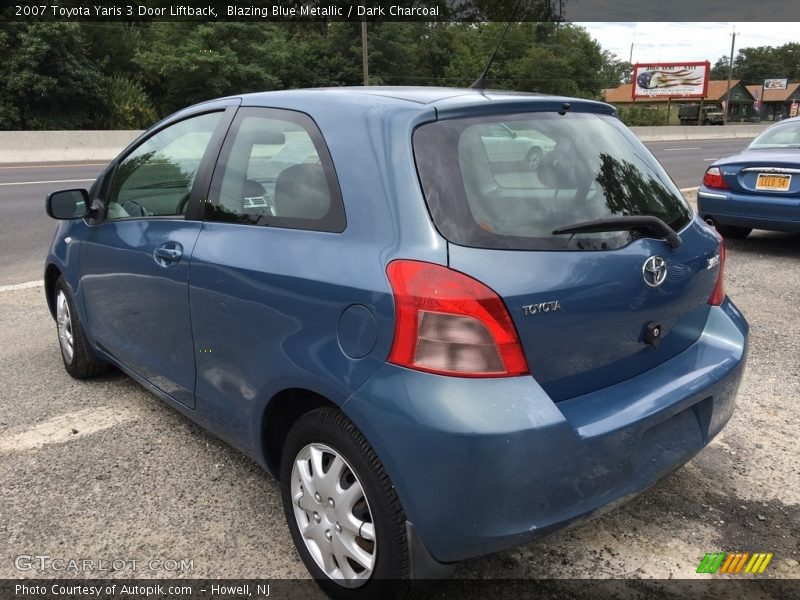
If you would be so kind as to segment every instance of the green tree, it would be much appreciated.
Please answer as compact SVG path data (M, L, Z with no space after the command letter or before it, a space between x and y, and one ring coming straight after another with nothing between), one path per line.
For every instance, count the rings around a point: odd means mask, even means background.
M716 61L710 71L710 79L715 80L720 80L727 79L730 61L730 56L722 56Z
M110 77L106 86L107 113L100 126L105 129L143 129L153 124L158 118L153 103L141 84L137 81L122 74L118 73Z
M789 43L778 47L771 47L767 46L743 48L739 50L734 60L733 73L734 78L741 79L750 84L757 84L768 78L787 78L791 80L800 80L800 43ZM722 57L715 64L712 72L713 78L727 78L728 57Z
M289 69L289 50L285 36L280 27L272 24L224 23L210 23L158 22L151 26L149 39L143 43L133 59L140 71L144 85L149 90L158 111L162 116L187 105L226 95L282 88Z
M783 65L780 57L773 47L760 47L758 48L744 48L740 50L734 62L734 68L737 78L745 80L749 82L756 82L761 81L767 78L780 78L790 76L785 71L785 66Z
M360 85L363 79L361 63L361 27L359 23L335 22L329 24L313 43L309 43L303 55L293 57L292 62L307 70L306 84L314 87L324 86Z
M103 78L96 66L88 57L79 25L65 22L33 22L29 23L0 23L0 99L0 129L69 129L91 127L104 109L102 82Z
M137 78L137 68L133 61L135 55L141 47L143 36L149 28L150 23L140 23L110 22L81 22L80 26L88 57L104 75L111 76L118 74L130 77Z
M487 80L487 87L598 98L605 78L604 71L610 55L603 53L600 47L583 28L567 24L541 23L519 23L511 26L504 42L500 45ZM462 24L457 26L453 46L453 57L446 69L447 76L456 85L468 85L480 75L488 58L500 40L505 24L500 23Z
M0 128L138 127L192 103L231 94L287 88L356 85L362 84L361 23L336 22L293 23L177 22L125 23L41 23L31 24L0 24ZM584 29L565 23L513 23L500 47L486 81L489 87L597 98L602 87L612 87L630 78L630 65L600 48ZM369 24L370 79L372 84L468 86L480 75L507 25L500 22L468 23L378 22ZM480 10L498 11L504 6L496 0L485 0ZM548 0L528 2L535 10L549 6ZM792 60L789 50L781 60Z
M617 87L621 84L627 83L631 83L632 71L633 67L631 63L617 59L610 51L603 50L600 73L602 87L607 88Z

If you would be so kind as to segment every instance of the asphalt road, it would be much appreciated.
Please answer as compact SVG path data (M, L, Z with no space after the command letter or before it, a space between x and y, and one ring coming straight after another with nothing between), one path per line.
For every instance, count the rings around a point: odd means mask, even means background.
M41 278L43 260L54 229L54 223L44 214L43 199L51 191L72 187L88 187L105 165L99 164L74 163L70 164L12 165L0 165L0 285L14 284ZM716 158L727 156L740 150L747 144L747 140L728 139L724 140L713 140L649 143L649 147L681 188L697 186L708 164Z
M750 140L740 139L722 139L720 140L697 140L666 142L651 142L646 144L680 188L695 187L699 185L707 168L714 160L732 155L741 151L749 144Z
M54 221L44 213L44 198L49 192L73 187L88 188L105 165L93 163L77 163L61 164L54 163L39 165L0 165L0 285L14 284L42 278L44 258L55 228Z

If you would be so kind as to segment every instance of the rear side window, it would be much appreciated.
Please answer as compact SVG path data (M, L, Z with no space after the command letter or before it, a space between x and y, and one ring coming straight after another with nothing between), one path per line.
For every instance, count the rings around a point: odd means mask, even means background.
M222 151L221 158L213 176L210 198L206 211L206 220L256 225L335 232L342 232L345 227L345 215L337 181L331 160L321 135L314 122L306 115L298 112L263 108L243 108L238 112Z
M660 165L627 128L614 117L589 113L525 113L510 115L444 120L422 125L415 131L413 140L416 164L424 194L436 226L449 241L464 246L504 249L616 249L641 236L640 232L630 231L552 235L554 229L604 217L649 215L658 217L677 231L689 223L692 214L677 188Z

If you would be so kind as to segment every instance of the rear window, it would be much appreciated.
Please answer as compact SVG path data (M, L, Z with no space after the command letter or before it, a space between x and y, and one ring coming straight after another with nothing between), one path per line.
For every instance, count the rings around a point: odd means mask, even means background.
M605 115L575 112L564 115L553 113L532 113L443 120L423 125L416 129L413 139L418 175L434 222L444 237L459 245L496 249L598 250L619 248L648 233L633 231L552 235L554 229L604 217L619 216L657 216L678 232L691 220L692 214L677 188L653 156L618 119Z
M786 148L795 149L800 148L800 122L793 121L770 127L753 140L747 149L779 149Z

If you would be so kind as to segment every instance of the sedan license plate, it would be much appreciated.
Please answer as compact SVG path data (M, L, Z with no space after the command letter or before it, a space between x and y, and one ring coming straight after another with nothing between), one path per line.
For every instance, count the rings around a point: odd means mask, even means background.
M783 174L768 174L762 173L757 176L756 189L758 190L781 191L786 191L789 189L792 175Z

